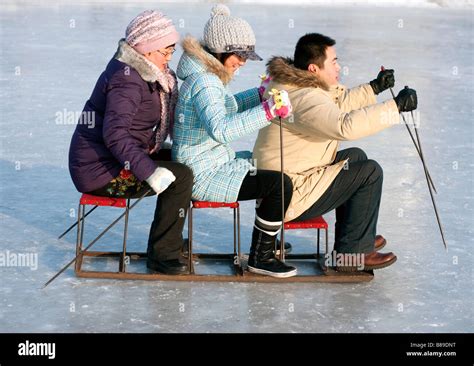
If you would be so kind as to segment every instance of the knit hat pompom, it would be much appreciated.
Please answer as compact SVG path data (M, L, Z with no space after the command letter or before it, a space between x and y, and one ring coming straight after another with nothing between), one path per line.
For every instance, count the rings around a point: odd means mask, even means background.
M220 15L226 16L230 16L230 10L226 5L222 4L218 4L214 6L211 11L211 15L212 17Z

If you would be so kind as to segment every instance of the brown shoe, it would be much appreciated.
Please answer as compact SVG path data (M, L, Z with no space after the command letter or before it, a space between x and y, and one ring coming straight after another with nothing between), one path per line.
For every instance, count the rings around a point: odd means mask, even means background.
M385 247L385 246L387 242L385 238L381 235L376 235L375 239L375 243L374 250L377 251L378 251Z
M364 262L364 270L371 270L384 268L389 266L394 263L397 259L396 255L392 252L386 253L380 253L375 251L365 255Z
M367 271L371 270L384 268L389 266L395 262L397 258L392 252L386 253L381 253L374 251L368 254L356 253L340 253L336 256L343 256L336 259L337 261L337 265L335 265L337 271L346 272Z

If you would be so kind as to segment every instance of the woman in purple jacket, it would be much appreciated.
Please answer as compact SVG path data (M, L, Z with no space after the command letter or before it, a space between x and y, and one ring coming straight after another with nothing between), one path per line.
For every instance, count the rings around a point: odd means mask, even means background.
M183 242L182 231L191 196L193 177L191 170L184 165L170 161L170 149L163 149L165 140L172 129L174 111L178 95L176 75L167 65L171 58L179 36L171 21L157 11L147 10L136 17L127 27L125 39L120 40L117 52L99 78L90 98L86 103L72 139L69 154L69 166L71 177L78 191L95 195L126 198L142 196L151 187L159 196L149 237L147 267L168 274L180 274L188 272L187 266L178 260Z

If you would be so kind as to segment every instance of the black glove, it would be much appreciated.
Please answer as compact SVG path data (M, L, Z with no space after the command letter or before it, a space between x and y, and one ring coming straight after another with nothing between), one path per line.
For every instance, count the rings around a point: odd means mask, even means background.
M394 99L397 105L399 112L408 112L416 109L417 107L417 95L415 90L413 89L408 88L408 86L405 86L405 88L401 90L398 94Z
M380 71L376 79L375 79L369 82L373 90L376 95L389 88L393 87L395 83L394 73L394 69L388 69L386 70Z

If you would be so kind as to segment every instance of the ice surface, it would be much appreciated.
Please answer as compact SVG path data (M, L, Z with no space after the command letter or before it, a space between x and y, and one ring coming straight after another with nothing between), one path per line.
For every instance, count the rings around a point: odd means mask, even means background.
M377 135L343 145L361 147L384 167L384 190L378 229L389 240L386 248L398 254L397 264L377 272L374 281L364 284L265 284L201 283L89 280L76 278L71 268L43 291L41 285L74 256L74 233L59 241L55 238L74 221L79 195L72 185L67 168L67 152L74 124L57 124L57 112L80 112L98 76L114 52L128 22L141 11L157 3L121 4L81 2L76 5L57 3L2 3L0 10L1 33L0 88L1 143L0 252L37 254L39 268L0 266L0 332L473 332L472 227L473 221L473 54L472 9L467 2L455 2L463 9L451 9L447 1L419 1L414 8L396 7L405 3L390 2L390 7L374 7L367 0L362 7L350 1L336 6L329 0L316 6L230 4L232 13L248 20L255 29L258 53L266 59L273 55L291 55L296 40L306 32L322 32L335 38L345 85L352 86L374 79L381 65L396 69L396 91L408 84L419 92L420 131L425 155L438 190L437 202L448 240L449 253L443 249L420 162L404 127L396 126ZM201 250L228 251L230 247L232 215L207 209L196 216L195 243ZM209 3L177 4L164 3L158 7L175 20L181 34L200 36L211 7ZM147 199L132 212L129 249L145 250L149 226L154 208L154 199ZM248 62L231 86L236 92L256 85L265 62ZM253 219L253 202L242 203L242 231L244 248L248 248ZM312 231L287 233L297 252L309 249L314 239ZM113 209L103 209L95 217L94 226L98 229L117 214ZM254 135L234 143L236 149L253 149ZM117 227L110 239L97 247L104 248L114 240L120 240L121 229ZM174 69L181 54L178 50L171 65ZM378 100L390 98L386 91ZM333 224L333 213L325 216Z

